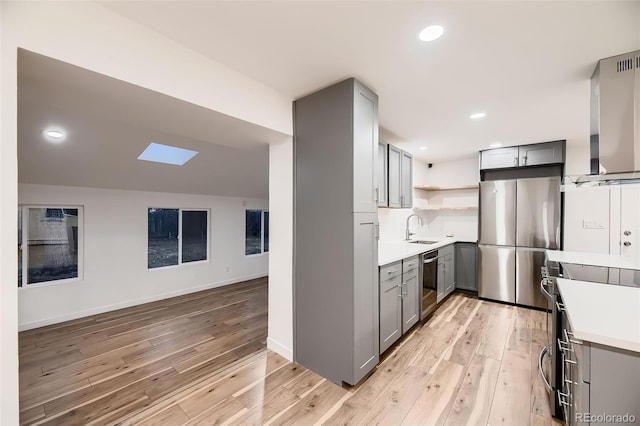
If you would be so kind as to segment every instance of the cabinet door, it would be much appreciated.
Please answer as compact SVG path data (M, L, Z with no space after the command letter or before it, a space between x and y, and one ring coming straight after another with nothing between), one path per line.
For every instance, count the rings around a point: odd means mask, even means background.
M500 148L482 151L480 152L481 160L481 170L518 167L518 147L507 147L505 148Z
M564 162L564 145L563 141L557 141L553 142L543 143L538 144L526 145L518 147L519 166L527 166L551 164L561 163Z
M361 85L355 83L355 89L353 111L353 202L353 212L367 212L372 213L377 212L377 199L375 193L375 169L378 138L377 103L377 96Z
M436 300L438 304L444 299L445 295L445 279L446 281L445 272L445 265L444 258L440 258L438 261L437 276L437 298Z
M379 361L379 307L378 264L377 241L378 231L377 214L365 213L354 213L354 275L353 302L354 328L353 332L354 340L353 376L351 381L344 380L348 383L354 385L368 373Z
M445 257L444 265L445 271L445 296L449 295L455 288L455 269L454 265L453 252Z
M394 146L390 145L388 147L388 203L389 207L401 207L401 173L402 151Z
M455 267L456 275L455 282L455 287L461 289L473 291L477 291L476 270L476 245L469 243L456 243L455 260Z
M385 351L401 336L402 332L401 297L401 290L402 277L399 275L389 280L381 282L380 287L380 349L380 355Z
M384 207L388 206L388 145L383 142L378 142L378 150L376 168L376 193L378 205Z
M402 150L401 155L401 208L412 208L412 196L413 192L412 177L412 155Z
M402 334L406 333L419 319L420 314L419 305L419 287L417 269L408 272L403 275L403 279L402 281L404 294L402 300Z

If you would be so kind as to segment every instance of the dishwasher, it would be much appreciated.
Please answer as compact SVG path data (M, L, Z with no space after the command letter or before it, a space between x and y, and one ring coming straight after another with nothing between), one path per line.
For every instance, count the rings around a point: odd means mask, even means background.
M439 254L438 250L433 250L422 255L422 283L421 306L421 311L420 320L423 321L433 314L437 307L437 292L438 260Z

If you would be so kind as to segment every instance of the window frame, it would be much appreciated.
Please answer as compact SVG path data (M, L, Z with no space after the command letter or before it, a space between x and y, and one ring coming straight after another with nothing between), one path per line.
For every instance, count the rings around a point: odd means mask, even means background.
M193 208L169 207L148 206L146 210L146 220L147 224L146 241L146 267L147 271L166 270L164 269L178 268L187 265L196 265L210 262L211 254L211 213L209 208ZM178 210L178 233L177 237L178 243L178 263L174 265L169 265L150 268L148 255L149 251L149 215L149 209ZM182 216L183 211L205 211L207 216L206 223L207 242L206 247L206 259L195 261L183 262L182 244L183 240L182 235L182 225L183 221Z
M269 254L269 250L265 251L265 240L264 236L265 226L265 213L269 213L269 209L251 208L244 208L245 216L244 214L245 221L245 225L244 230L245 234L244 241L244 251L245 257L255 257L267 255ZM246 251L247 246L246 243L246 216L248 211L260 211L261 218L260 223L261 228L260 231L260 247L261 251L259 253L247 254Z
M22 285L17 286L19 291L25 289L55 285L66 284L82 281L84 280L84 205L58 204L18 204L18 209L22 208ZM29 246L28 242L29 230L29 208L38 209L78 209L78 240L77 255L78 257L77 276L75 277L28 284L29 254Z

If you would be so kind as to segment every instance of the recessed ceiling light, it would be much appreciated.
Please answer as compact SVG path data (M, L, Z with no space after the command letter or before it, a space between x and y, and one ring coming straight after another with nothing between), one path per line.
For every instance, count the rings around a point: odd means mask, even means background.
M418 149L425 151L423 150L427 150L427 147L425 146L422 146Z
M66 133L63 129L59 128L48 128L44 130L43 129L42 134L45 140L55 143L62 142L66 139Z
M423 41L432 41L437 39L441 37L444 31L443 27L439 25L432 25L423 29L419 34L419 39Z
M149 145L138 158L140 160L177 165L183 165L197 154L199 152L166 145L151 142Z
M490 147L494 148L501 147L502 145L502 143L496 142L495 143L491 143L490 146Z
M470 115L470 118L473 119L478 119L483 118L487 115L486 114L485 112L478 112Z

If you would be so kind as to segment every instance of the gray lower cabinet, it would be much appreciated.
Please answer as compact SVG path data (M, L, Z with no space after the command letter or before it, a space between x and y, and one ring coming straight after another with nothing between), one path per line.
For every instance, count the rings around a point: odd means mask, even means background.
M439 303L456 288L455 278L455 261L454 246L450 245L439 249L437 285L437 303Z
M566 424L570 426L577 425L585 425L635 423L640 417L640 405L637 400L640 393L640 353L578 340L572 336L570 324L564 316L563 321L563 331L558 341L558 348L560 356L561 385L557 391L559 400L564 412ZM609 419L600 417L607 415ZM615 416L620 416L617 422Z
M385 351L403 334L402 327L403 323L402 318L402 306L401 302L402 280L402 262L398 261L380 268L380 294L379 299L380 303L380 307L379 311L380 315L380 346L380 354Z
M354 79L348 79L294 101L294 159L295 163L294 244L294 361L335 383L355 385L375 367L379 360L379 296L377 242L378 234L377 207L375 192L375 160L378 144L377 95Z
M379 310L380 316L380 342L379 346L381 355L386 350L405 333L419 321L420 314L419 295L420 290L419 275L419 256L409 258L380 267L380 275L379 279L380 285L380 306Z
M477 245L474 243L466 243L462 242L455 245L455 288L460 289L477 292Z

